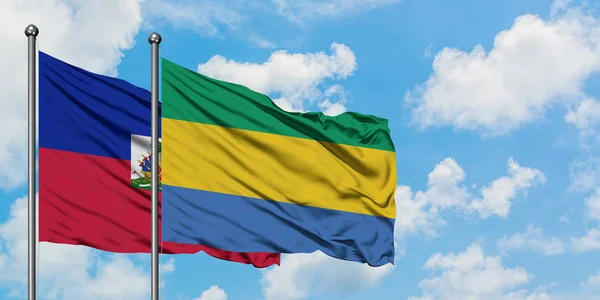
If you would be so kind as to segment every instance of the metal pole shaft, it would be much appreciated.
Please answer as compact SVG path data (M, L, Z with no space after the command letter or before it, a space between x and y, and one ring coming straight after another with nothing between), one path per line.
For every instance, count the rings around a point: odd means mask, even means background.
M151 289L151 300L158 300L159 288L159 278L158 233L158 161L159 157L158 148L158 75L159 45L161 41L161 36L157 33L153 33L149 36L148 40L151 45L151 132L151 138L152 170L151 177L151 204L152 226L151 259Z
M37 87L36 83L37 75L37 67L36 38L39 32L38 28L32 24L25 28L25 34L28 39L28 300L36 300L36 246L37 240L36 195L36 138L37 124L36 120L37 100Z

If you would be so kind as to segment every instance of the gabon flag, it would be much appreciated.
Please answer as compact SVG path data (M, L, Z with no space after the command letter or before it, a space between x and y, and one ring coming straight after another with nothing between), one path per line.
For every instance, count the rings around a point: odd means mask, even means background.
M59 60L39 51L39 241L87 246L102 250L120 253L149 253L151 242L151 192L150 187L151 173L150 154L151 110L151 92L119 79L95 74ZM201 251L220 259L253 265L258 268L280 263L280 254L267 252L233 252L205 246L162 241L161 223L159 218L159 251L166 254L189 254Z
M240 85L207 77L163 58L162 63L162 136L163 240L184 243L196 243L230 251L249 252L310 253L318 250L334 258L380 266L394 262L394 228L396 213L394 196L396 188L396 155L387 119L347 111L334 117L315 112L295 113L282 110L267 96Z

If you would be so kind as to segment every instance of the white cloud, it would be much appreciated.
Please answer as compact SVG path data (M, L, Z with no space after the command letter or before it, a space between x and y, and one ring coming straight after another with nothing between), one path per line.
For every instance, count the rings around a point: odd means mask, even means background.
M248 39L259 47L265 49L272 49L277 47L274 43L270 41L255 35L251 35Z
M526 270L520 267L509 268L502 265L501 257L495 256L485 256L480 245L472 244L464 251L457 254L451 253L444 255L438 253L431 256L425 264L424 268L437 274L419 281L419 287L422 291L422 296L409 298L413 300L445 299L450 300L467 299L471 300L484 299L488 300L503 299L550 299L543 293L536 292L528 296L524 290L512 291L518 287L526 284L533 278Z
M595 133L595 128L600 122L600 102L591 98L587 98L577 104L576 108L567 113L565 117L566 122L574 125L579 128L584 136L588 136Z
M287 99L282 97L281 98L273 99L273 102L280 108L288 112L299 112L303 113L308 111L303 108L295 107L293 103Z
M274 98L279 97L274 101L284 109L292 111L303 111L305 103L309 105L317 103L334 114L344 110L343 103L343 89L340 85L326 86L324 80L340 80L352 75L357 66L355 56L351 49L343 44L334 43L330 46L332 53L329 55L323 52L300 54L302 53L292 53L282 50L273 52L265 63L243 63L228 59L219 55L214 56L206 62L198 66L198 72L211 77L244 85L258 92L270 95ZM335 97L338 101L332 100Z
M600 227L589 229L584 236L570 238L569 250L566 244L556 237L544 237L541 229L533 226L528 226L526 232L514 234L510 237L505 236L498 240L496 245L501 251L522 250L530 250L541 254L547 256L562 254L570 250L575 253L580 253L600 250ZM585 199L586 213L589 220L596 221L600 226L600 188L596 188L594 192L589 197Z
M508 176L500 177L494 180L487 186L480 189L479 196L464 184L465 175L464 171L453 158L446 158L436 165L433 171L428 174L427 190L414 192L407 186L399 186L396 192L397 215L395 232L400 237L407 234L421 231L430 236L436 235L436 229L446 224L440 215L442 211L452 210L464 213L476 213L482 218L486 218L493 214L504 218L509 214L511 205L518 193L523 193L529 188L545 180L542 172L536 169L521 166L511 157L508 161Z
M571 167L570 173L570 177L571 183L568 189L571 191L587 191L595 188L600 185L600 157L596 157L591 156L587 160L579 161L575 162Z
M544 256L551 256L565 253L566 247L562 241L555 237L545 237L541 229L534 226L528 226L524 233L517 233L509 237L504 236L497 241L496 246L501 251L505 252L515 250L528 250L539 253Z
M332 116L338 115L346 111L346 107L343 104L339 103L333 103L328 99L327 99L323 101L324 102L318 104L318 106L322 111L325 115Z
M465 177L464 171L453 158L444 158L428 175L427 190L412 193L411 188L407 186L399 186L396 191L395 197L397 209L397 216L395 226L395 234L401 237L408 233L422 231L427 235L431 236L436 235L436 229L441 226L445 225L445 221L439 216L439 211L455 207L463 207L470 195L468 189L461 184Z
M585 281L581 282L581 290L574 290L570 292L565 292L561 293L557 292L548 293L544 292L546 287L542 287L541 291L536 291L529 296L535 296L531 298L519 297L513 299L534 300L547 300L570 300L574 299L581 300L595 300L600 299L600 271L594 275L590 275ZM548 286L556 285L557 284L552 284Z
M595 289L599 289L600 291L600 271L599 271L594 275L590 275L586 281L584 282L582 282L582 286L586 288Z
M219 26L225 26L231 29L236 29L245 21L244 14L236 8L237 1L229 1L226 3L221 1L207 0L190 0L176 1L154 0L147 0L144 4L144 14L153 20L167 20L174 28L181 28L190 29L202 35L214 36L219 34Z
M39 243L38 280L38 292L43 298L76 299L145 299L149 298L150 275L146 267L141 267L133 262L132 256L121 254L112 254L105 257L100 256L100 252L87 247L47 243ZM0 285L9 289L11 297L19 297L25 295L27 283L27 197L16 200L11 207L9 218L6 222L0 225L0 270ZM174 270L174 261L170 260L160 266L162 278Z
M579 237L575 237L571 238L571 246L574 252L579 253L587 252L592 251L596 251L600 250L600 227L596 227L588 230L585 236ZM586 214L589 219L593 221L596 221L599 226L600 224L600 187L597 187L593 193L584 201L586 208Z
M428 58L432 56L433 54L432 52L433 44L429 44L424 51L423 56L426 58Z
M571 238L571 245L574 252L579 253L587 252L591 251L600 250L600 228L593 228L588 231L585 236L576 238Z
M253 29L257 23L265 24L269 27L281 21L281 16L297 25L306 26L307 22L322 19L340 18L349 15L383 6L401 0L319 0L297 1L282 0L260 1L234 0L223 1L217 0L146 0L143 6L144 16L148 19L144 24L146 29L151 28L159 21L164 20L175 28L191 30L201 35L217 37L223 37L227 31L238 38L245 40L263 49L271 49L276 48L276 44L269 40L257 34Z
M38 39L40 50L94 72L115 75L117 66L123 55L123 51L132 47L141 22L141 0L72 1L66 0L34 0L30 1L4 0L0 2L0 38L7 47L3 47L0 59L0 89L4 95L0 98L0 127L11 129L0 132L0 188L12 188L25 182L26 141L27 71L25 26L32 22L41 30Z
M363 0L306 0L302 1L290 0L271 0L276 6L280 14L288 18L291 21L303 25L305 21L313 20L323 18L338 18L346 15L353 14L359 11L367 10L376 8L401 1L399 0L371 0L367 1Z
M405 100L412 106L414 121L422 127L441 125L450 125L457 129L476 130L482 131L485 135L504 134L540 117L555 104L567 104L583 99L583 83L592 75L600 70L600 21L578 9L566 9L558 3L551 18L545 21L538 16L528 14L517 17L512 27L497 34L492 49L487 53L481 45L476 45L470 53L453 48L445 48L436 54L433 64L433 72L427 81L407 94ZM567 118L582 125L585 119L592 116L582 112ZM581 105L592 105L588 102Z
M227 300L227 295L225 291L217 286L211 286L210 288L202 293L199 298L195 298L194 300Z
M474 201L470 203L470 209L478 212L482 218L486 218L493 214L503 217L507 217L509 213L511 204L510 200L514 198L518 192L524 192L529 188L539 183L544 183L546 179L543 173L539 170L520 166L512 157L508 162L508 168L509 176L504 176L496 179L489 185L481 190L482 198Z
M530 294L525 290L520 290L518 291L509 293L503 297L503 300L557 300L552 296L545 292L537 292L537 291Z
M337 84L331 86L324 92L323 97L325 98L322 102L318 103L318 106L325 115L332 116L338 115L346 111L345 103L347 102L346 98L346 94L344 89L342 85Z
M555 16L563 12L569 8L571 6L572 0L555 0L552 4L550 10L550 16Z
M266 300L292 300L305 298L312 294L323 293L354 294L375 286L394 269L394 265L389 264L379 267L371 267L366 264L344 261L330 257L318 251L308 254L282 255L281 264L263 271L261 282Z
M585 202L587 209L587 215L590 219L595 220L600 224L600 187L596 188L594 193L587 198L586 198Z
M163 273L171 273L175 271L175 260L172 256L169 260L165 262L160 264L160 268L159 272L162 274Z

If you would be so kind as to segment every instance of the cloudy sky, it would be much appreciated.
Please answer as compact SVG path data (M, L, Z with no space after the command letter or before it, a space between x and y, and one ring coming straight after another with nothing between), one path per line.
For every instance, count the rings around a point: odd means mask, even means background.
M292 111L320 111L333 115L349 110L388 118L397 153L398 170L396 238L397 264L376 268L329 258L319 253L282 256L282 266L263 269L217 260L202 254L161 257L161 299L183 300L408 299L512 299L600 299L600 37L600 5L597 1L505 0L470 1L422 0L229 0L1 0L0 7L0 106L0 268L0 299L18 299L26 296L26 39L22 30L31 22L40 28L38 44L41 51L91 71L118 77L149 89L150 75L148 35L154 30L162 34L161 55L186 67L217 78L242 84L271 96L282 108ZM45 244L40 245L39 292L42 299L149 299L150 255L113 255L86 247Z

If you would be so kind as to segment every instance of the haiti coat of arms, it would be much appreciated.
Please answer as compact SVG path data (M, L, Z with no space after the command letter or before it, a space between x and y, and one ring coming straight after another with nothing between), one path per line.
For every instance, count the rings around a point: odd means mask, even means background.
M151 142L151 138L147 136L136 135L132 135L131 140L131 183L132 187L151 190L152 163ZM158 175L159 181L158 185L160 191L161 188L162 175L161 168L161 139L159 139L158 148Z

